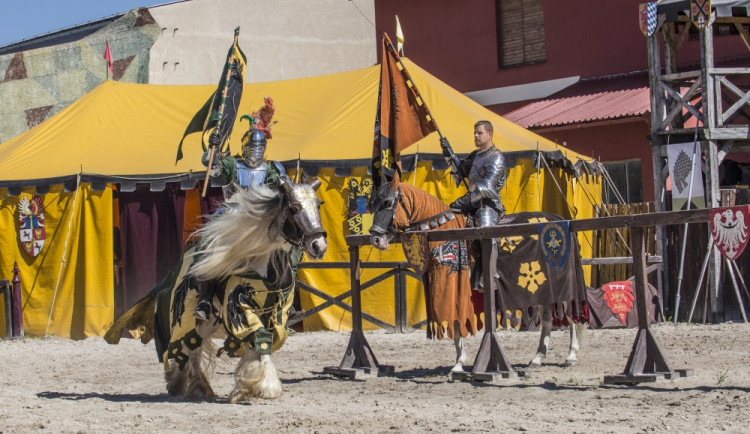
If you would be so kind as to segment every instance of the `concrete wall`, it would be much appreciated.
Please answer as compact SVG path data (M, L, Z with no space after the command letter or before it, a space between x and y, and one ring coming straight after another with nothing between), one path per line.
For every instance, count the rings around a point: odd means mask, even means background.
M247 83L299 78L341 72L370 66L376 63L376 37L374 29L374 0L190 0L148 8L163 30L150 53L149 82L155 84L217 84L229 48L232 42L234 28L240 26L239 45L248 58Z
M236 27L240 26L240 45L248 59L247 82L259 82L298 78L342 72L370 66L377 62L377 46L374 28L374 0L184 0L149 8L135 9L94 33L79 40L0 56L0 143L7 141L57 113L107 79L106 64L103 58L105 41L109 41L114 62L114 80L156 84L217 84ZM62 41L68 34L63 31L60 36Z

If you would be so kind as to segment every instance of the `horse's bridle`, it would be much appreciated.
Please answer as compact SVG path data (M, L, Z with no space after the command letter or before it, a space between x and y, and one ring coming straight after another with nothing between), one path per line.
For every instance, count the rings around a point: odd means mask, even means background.
M377 213L379 210L390 210L390 217L388 225L385 229L381 227L374 222L370 229L371 233L386 235L394 235L399 232L395 226L395 221L398 205L401 205L402 208L407 217L407 221L411 219L411 214L404 201L402 192L400 186L395 190L388 189L394 192L393 198L384 199L384 205L381 209L379 205L380 201L380 197L374 207Z
M308 237L314 238L320 236L327 237L327 232L321 227L312 227L300 218L300 208L296 207L299 203L296 204L292 203L292 194L282 184L281 188L282 200L287 202L286 206L282 203L282 209L289 209L285 212L284 221L282 226L281 235L285 241L297 247L304 247L305 238ZM317 207L323 203L318 200ZM284 182L292 182L289 179ZM314 190L315 186L311 186Z

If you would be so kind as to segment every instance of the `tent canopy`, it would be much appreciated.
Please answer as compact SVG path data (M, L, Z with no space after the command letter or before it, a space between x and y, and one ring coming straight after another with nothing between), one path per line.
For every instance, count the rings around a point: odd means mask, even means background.
M73 186L79 173L82 181L91 181L95 184L118 183L182 181L193 185L205 169L201 164L200 133L188 134L183 145L184 158L176 162L177 149L189 123L215 90L213 85L180 86L136 84L107 81L50 119L0 146L0 186L14 190L35 185L42 193L52 184L66 183ZM238 114L248 114L261 108L265 96L273 97L276 107L275 124L267 152L268 158L293 164L299 159L305 164L328 167L366 165L371 156L379 80L379 64L365 69L309 78L246 85ZM487 118L495 125L495 144L505 153L537 151L561 155L574 162L586 158L524 129L486 109L405 59L407 68L443 133L451 142L456 153L467 153L474 149L472 123ZM433 132L406 153L440 154L438 135ZM232 154L239 151L241 137L249 125L238 117L230 142Z

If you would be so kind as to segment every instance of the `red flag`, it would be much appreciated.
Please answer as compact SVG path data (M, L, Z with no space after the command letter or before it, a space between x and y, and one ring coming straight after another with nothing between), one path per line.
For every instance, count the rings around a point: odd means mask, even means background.
M114 75L113 68L113 61L109 45L107 40L106 44L104 56L104 59L107 61L109 73L113 76Z
M411 78L400 59L388 36L384 33L382 49L380 91L376 124L376 134L373 152L373 176L377 179L377 172L388 181L397 182L396 177L400 178L400 153L404 150L432 132L437 131L437 127L428 109Z

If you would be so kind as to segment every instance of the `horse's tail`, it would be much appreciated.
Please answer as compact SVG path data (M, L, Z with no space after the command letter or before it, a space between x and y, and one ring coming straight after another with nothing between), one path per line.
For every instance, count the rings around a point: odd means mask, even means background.
M185 252L190 249L190 245L185 251L176 265L153 289L113 323L104 336L105 341L111 344L118 344L124 331L128 330L131 335L145 344L155 338L155 344L158 358L160 362L171 337L169 317L172 290L179 275L184 259Z
M154 326L154 318L153 313L157 295L149 294L138 302L120 317L116 319L112 326L108 329L104 336L105 341L111 344L118 344L125 330L127 330L134 338L139 339L145 344L149 342L153 338Z

